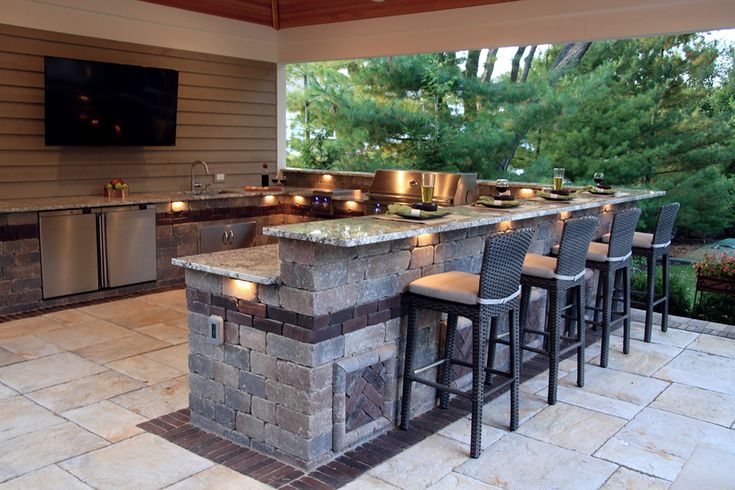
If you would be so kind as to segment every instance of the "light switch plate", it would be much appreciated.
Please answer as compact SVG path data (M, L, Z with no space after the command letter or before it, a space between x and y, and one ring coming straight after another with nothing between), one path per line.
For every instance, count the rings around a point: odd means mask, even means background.
M210 343L220 345L224 343L223 319L221 316L215 315L210 315L208 321L208 335Z
M217 173L215 176L215 180L218 182L222 182L225 181L225 174L223 173Z

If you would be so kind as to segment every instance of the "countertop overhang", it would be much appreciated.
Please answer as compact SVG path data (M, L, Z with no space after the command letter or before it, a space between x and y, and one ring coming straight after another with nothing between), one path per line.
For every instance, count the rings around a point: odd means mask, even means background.
M263 228L263 234L280 238L305 241L341 247L352 247L408 238L424 234L437 233L481 226L492 225L507 221L515 221L595 208L664 196L666 192L643 190L620 190L615 196L602 196L585 193L571 201L544 201L539 198L527 200L528 205L515 209L502 209L478 208L470 206L460 206L452 208L454 218L450 221L443 220L438 224L433 224L431 220L412 223L392 221L370 217L359 217L276 226Z

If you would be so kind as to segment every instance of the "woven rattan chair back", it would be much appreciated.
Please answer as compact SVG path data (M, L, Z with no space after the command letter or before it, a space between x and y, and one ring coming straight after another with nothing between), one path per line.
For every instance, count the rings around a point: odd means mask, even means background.
M485 299L497 299L507 297L517 292L520 284L520 277L525 256L535 233L534 229L524 228L502 233L493 234L488 237L485 242L484 252L480 275L479 297Z
M659 209L653 241L654 245L664 244L671 241L673 234L673 229L681 205L677 202L664 205Z
M629 209L619 210L615 212L612 223L609 244L608 257L623 257L631 253L634 234L642 211L638 207Z
M594 232L598 224L598 218L591 216L570 219L565 222L560 243L557 259L557 263L556 274L563 276L576 276L583 272L585 268L587 251Z

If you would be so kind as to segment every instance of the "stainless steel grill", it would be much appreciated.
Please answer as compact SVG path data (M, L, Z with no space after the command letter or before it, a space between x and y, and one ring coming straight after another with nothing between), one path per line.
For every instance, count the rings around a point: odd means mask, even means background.
M368 202L374 207L378 204L383 205L394 203L411 203L421 201L421 187L422 171L392 170L377 170L370 186ZM477 173L459 173L433 172L437 174L434 196L434 201L441 206L463 205L474 201L478 198Z

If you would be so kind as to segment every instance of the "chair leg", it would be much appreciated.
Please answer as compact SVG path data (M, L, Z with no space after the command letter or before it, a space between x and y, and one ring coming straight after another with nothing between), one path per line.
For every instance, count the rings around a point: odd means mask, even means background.
M491 319L490 332L488 342L487 365L488 368L493 369L495 366L495 359L497 343L496 341L497 335L497 329L498 317L492 317ZM485 385L492 385L492 376L491 372L486 374Z
M595 299L595 308L593 318L594 321L593 326L593 330L598 330L601 321L602 311L602 272L598 272L598 278Z
M612 304L612 292L614 284L614 273L612 277L607 269L606 271L601 271L601 280L603 280L602 322L601 335L601 347L600 366L604 368L608 366L609 355L610 333L611 314Z
M560 296L559 291L555 288L551 288L548 293L550 311L547 323L549 328L549 335L547 335L548 343L549 365L550 363L548 394L548 402L551 406L557 402L558 381L560 338L560 333L559 329L561 321L560 309Z
M656 276L655 272L656 264L656 259L652 256L647 256L647 279L646 302L645 328L644 339L645 342L650 343L652 339L653 306L655 295L655 284Z
M471 441L470 456L473 458L479 458L481 451L481 443L482 415L484 399L485 352L486 352L484 343L487 335L487 325L489 318L481 306L479 318L473 321L473 369L471 399L472 406L471 415Z
M447 328L445 340L444 355L444 362L442 374L442 384L447 387L451 385L453 376L452 367L452 362L454 351L458 317L456 313L448 313ZM440 399L440 408L445 409L449 406L450 393L447 391L442 391Z
M666 252L662 257L662 293L664 298L661 322L661 331L666 332L668 328L669 295L669 256Z
M523 342L524 335L524 331L526 327L527 323L527 319L530 302L530 297L532 289L531 286L522 285L521 299L520 310L520 322L521 341Z
M579 343L577 354L577 384L580 388L584 386L585 378L585 340L584 305L584 290L585 286L583 282L581 285L576 288L576 305L578 324L577 340Z
M518 315L518 311L514 309L509 311L509 332L510 354L510 368L512 379L510 401L510 430L514 431L518 428L519 422L520 368L521 363L520 334Z
M415 336L419 310L411 303L409 309L408 321L406 339L406 345L404 358L403 385L403 393L401 409L401 429L406 430L409 428L409 424L411 407L411 400L414 353L415 351Z
M631 296L631 267L629 263L627 266L623 268L621 272L623 277L623 312L624 316L623 329L623 353L627 355L630 351L631 323L631 314L630 310Z

